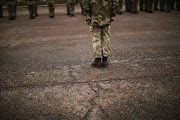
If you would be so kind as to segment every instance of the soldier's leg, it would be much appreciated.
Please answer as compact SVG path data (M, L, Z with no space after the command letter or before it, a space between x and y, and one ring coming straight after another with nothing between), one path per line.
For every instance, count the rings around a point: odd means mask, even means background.
M28 5L29 15L29 19L34 19L35 17L34 18L35 8L33 2L29 2Z
M97 26L92 26L91 25L90 30L92 34L92 42L94 50L94 54L95 58L102 58L102 45L101 36L102 36L101 33L102 35L101 30L102 32L101 27Z
M72 18L75 14L75 4L73 3L71 4L70 5L70 15Z
M35 11L34 9L35 14L34 12L36 18L38 15L38 3L36 1L34 7Z
M67 11L67 15L70 15L70 5L68 4L71 4L67 2L66 5Z
M12 14L14 21L16 18L16 3L14 2L12 2Z
M55 5L54 7L54 1L52 1L48 3L49 12L49 16L50 18L54 18L54 9Z
M128 6L128 0L125 0L125 7L127 13L129 11Z
M148 13L153 13L153 9L152 11L153 5L153 0L147 0L149 1L148 8Z
M175 10L174 9L175 0L171 0L171 10Z
M145 8L145 12L148 12L148 0L144 0Z
M120 11L119 14L122 14L123 0L119 0Z
M13 20L12 9L12 2L7 2L6 6L7 4L7 7L9 16L9 20Z
M139 3L140 11L143 11L144 10L143 5L144 7L144 0L140 0Z
M165 5L164 0L160 0L160 11L165 11L164 8L164 3Z
M3 4L0 3L0 18L3 17Z
M102 47L103 51L102 52L104 57L108 57L110 54L110 26L109 25L104 27L103 27L102 31L101 35L102 33L101 37L102 36L101 38L102 42Z
M171 12L171 5L170 0L166 0L166 4L165 2L166 6L166 12Z
M154 0L154 10L158 10L158 0Z

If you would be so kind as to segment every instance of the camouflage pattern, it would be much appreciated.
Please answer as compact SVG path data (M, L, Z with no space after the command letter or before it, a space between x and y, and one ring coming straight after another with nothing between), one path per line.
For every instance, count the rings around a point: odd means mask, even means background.
M147 0L147 9L149 13L153 13L153 4L154 0Z
M154 10L158 10L158 0L154 0Z
M49 13L49 17L54 17L55 5L55 0L47 0L48 4Z
M116 2L116 13L121 14L122 14L122 12L123 0L116 0L117 4Z
M138 12L137 13L138 0L131 0L132 6L132 11L130 11L134 14L137 14Z
M180 0L176 0L176 10L179 11L180 11Z
M0 18L3 17L3 0L0 0Z
M6 4L8 11L9 16L9 20L14 20L16 17L16 10L17 4L17 0L6 0Z
M103 1L105 0L101 1L103 0L89 0L89 3L85 9L86 11L87 16L91 16L91 21L90 25L95 26L105 26L110 24L111 22L111 17L114 17L116 14L116 9L115 11L116 3L114 0L109 0Z
M139 0L139 5L140 11L143 11L144 9L144 0Z
M94 54L95 58L102 58L104 55L104 57L108 57L110 54L110 30L111 18L115 16L116 15L116 11L115 9L116 5L116 1L112 0L108 0L104 1L100 0L89 0L86 5L85 9L87 16L91 16L91 20L89 24L90 26L90 30L92 34L92 41L94 50Z
M66 6L67 8L67 15L74 16L75 12L75 8L76 0L67 0Z
M30 18L34 18L35 16L35 4L36 4L35 0L27 0L27 3L29 12L29 16Z
M95 58L101 58L102 56L107 57L110 55L110 26L108 25L106 26L91 26L90 30L91 28L92 37L92 41L94 50L94 54Z
M80 0L81 11L82 15L86 15L84 7L85 1L88 1L86 0Z

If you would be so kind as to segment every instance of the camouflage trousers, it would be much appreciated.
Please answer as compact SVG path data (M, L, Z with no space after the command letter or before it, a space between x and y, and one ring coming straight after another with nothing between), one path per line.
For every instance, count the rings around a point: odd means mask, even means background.
M123 0L118 0L118 4L116 8L116 12L119 13L121 12L123 4Z
M144 9L144 0L139 0L139 6L141 11L145 10Z
M29 16L31 17L35 17L35 1L29 1L27 2L28 4Z
M49 15L50 16L54 16L55 5L54 1L49 1L48 3Z
M37 13L38 9L37 11L38 7L38 3L39 2L35 1L35 15L38 15L38 11Z
M0 3L0 17L3 17L3 4Z
M137 10L138 0L131 0L132 4L132 12L137 12Z
M108 57L110 54L110 25L106 25L108 26L90 26L90 30L92 34L92 41L94 50L94 54L95 58L100 58L104 56L104 57Z
M7 2L6 6L7 6L9 17L10 18L15 18L16 16L16 5L15 1L10 1L12 2Z
M154 0L154 10L158 10L158 0Z
M132 8L131 10L131 0L125 0L125 5L126 11L131 12Z
M75 3L66 3L67 10L67 14L74 15L75 13Z

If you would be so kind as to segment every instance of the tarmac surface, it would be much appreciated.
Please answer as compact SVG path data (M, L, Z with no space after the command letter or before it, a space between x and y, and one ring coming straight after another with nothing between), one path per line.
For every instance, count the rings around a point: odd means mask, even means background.
M176 120L180 119L180 33L180 12L176 11L169 13L156 11L152 14L141 12L137 14L124 13L123 15L117 15L115 20L111 26L111 55L109 58L110 65L106 68L95 68L90 65L94 59L91 38L91 34L85 20L85 17L80 14L80 7L76 6L76 17L70 17L66 16L66 10L65 6L56 6L56 18L48 18L48 7L39 7L39 16L33 20L28 19L29 17L27 8L18 8L17 13L17 19L14 21L9 21L6 9L4 12L4 17L0 19L0 89L1 97L0 108L2 120L16 119L21 120L114 120Z

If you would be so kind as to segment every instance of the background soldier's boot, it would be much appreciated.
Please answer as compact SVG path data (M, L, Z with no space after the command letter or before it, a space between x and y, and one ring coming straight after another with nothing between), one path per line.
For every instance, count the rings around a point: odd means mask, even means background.
M109 57L104 57L103 55L103 61L102 65L103 67L107 67L109 63L108 64L107 58Z
M95 58L94 63L93 61L92 66L97 67L102 67L101 60L101 58Z

